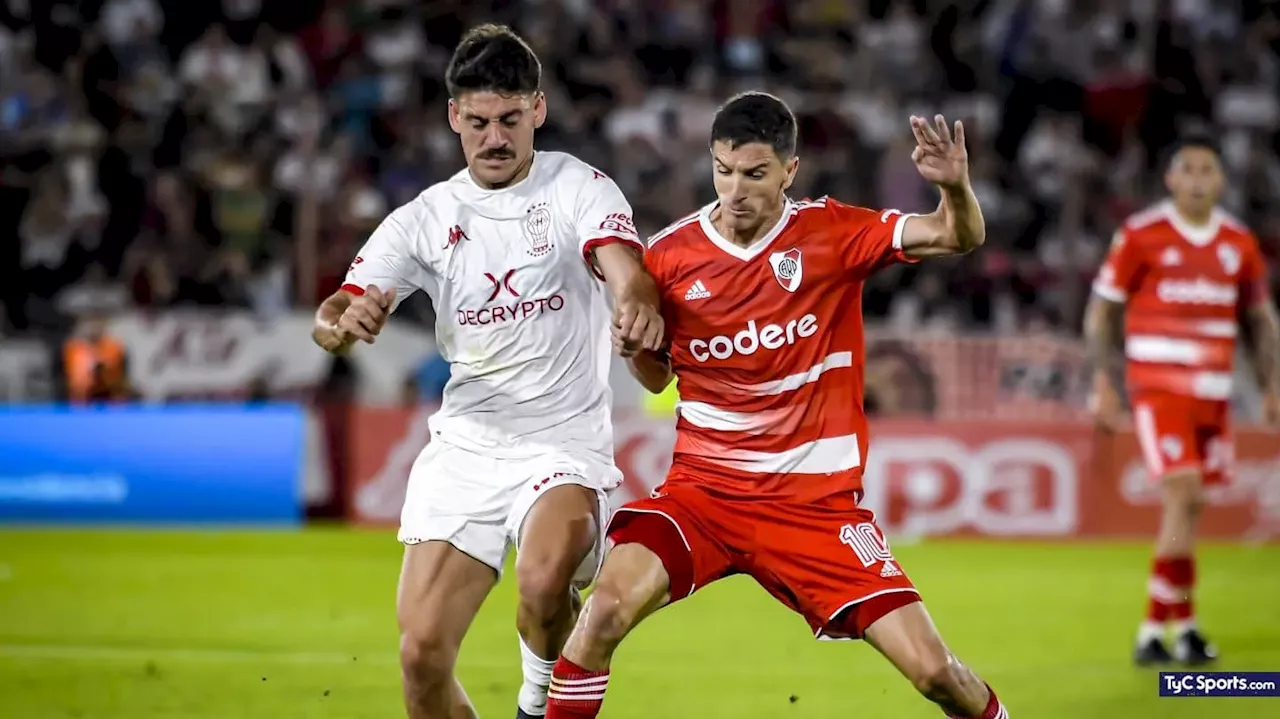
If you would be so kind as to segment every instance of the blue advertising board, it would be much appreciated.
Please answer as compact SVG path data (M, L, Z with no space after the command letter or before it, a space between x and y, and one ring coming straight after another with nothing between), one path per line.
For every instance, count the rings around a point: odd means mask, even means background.
M301 481L305 438L304 413L296 406L170 405L78 408L46 406L0 406L0 523L103 523L158 524L209 523L295 524L302 516Z

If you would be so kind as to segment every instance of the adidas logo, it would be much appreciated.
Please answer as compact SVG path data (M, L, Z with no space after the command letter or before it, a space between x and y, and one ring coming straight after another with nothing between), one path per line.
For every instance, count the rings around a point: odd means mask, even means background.
M711 294L707 289L701 280L697 280L687 291L684 298L687 301L710 298Z
M902 571L896 567L892 561L886 560L881 570L880 575L882 578L893 577L902 575Z

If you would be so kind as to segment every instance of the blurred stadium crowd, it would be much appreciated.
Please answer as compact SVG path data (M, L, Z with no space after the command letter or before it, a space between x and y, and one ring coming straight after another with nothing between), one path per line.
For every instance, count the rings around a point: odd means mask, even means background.
M1254 228L1273 260L1280 246L1280 3L1257 0L310 0L0 0L0 232L13 235L0 243L0 334L64 332L80 314L130 306L232 305L268 314L308 305L337 287L353 252L387 211L463 166L444 111L443 68L464 28L482 21L510 22L526 36L542 58L551 118L538 135L539 148L570 150L612 175L630 197L642 232L653 232L711 198L710 165L704 152L711 117L719 101L745 87L765 87L792 102L801 116L802 170L797 196L829 194L861 205L927 209L937 201L909 162L908 114L941 112L967 122L973 173L989 224L989 245L973 257L885 273L867 289L866 312L888 325L939 331L1076 332L1088 285L1118 221L1159 194L1161 152L1181 131L1206 128L1220 138L1230 175L1229 208ZM430 320L424 297L409 311Z

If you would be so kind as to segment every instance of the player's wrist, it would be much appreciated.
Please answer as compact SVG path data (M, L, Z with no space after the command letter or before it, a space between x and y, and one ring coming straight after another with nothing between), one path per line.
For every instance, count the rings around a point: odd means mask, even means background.
M949 199L958 201L967 199L972 193L972 187L969 175L966 169L963 176L959 179L953 182L939 184L940 190L947 195Z

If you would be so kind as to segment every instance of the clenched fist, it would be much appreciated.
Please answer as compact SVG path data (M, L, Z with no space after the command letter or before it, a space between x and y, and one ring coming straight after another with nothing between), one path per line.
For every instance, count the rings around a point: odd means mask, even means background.
M352 338L372 344L388 319L396 294L395 287L384 293L375 285L370 284L366 289L364 294L353 299L336 324L337 329Z
M616 303L612 327L612 334L614 347L622 357L633 357L642 350L657 350L661 348L665 333L664 320L654 304L637 297L623 297Z

